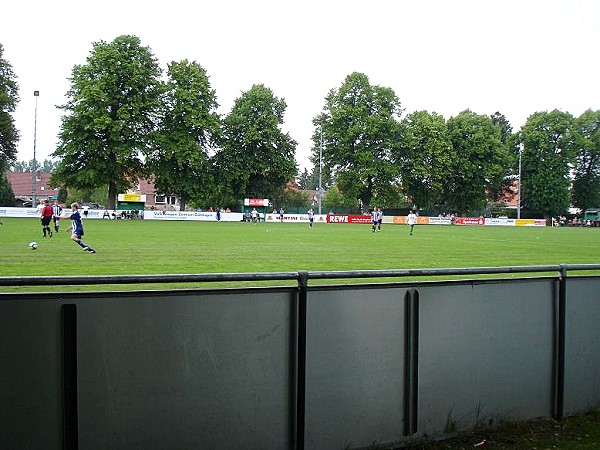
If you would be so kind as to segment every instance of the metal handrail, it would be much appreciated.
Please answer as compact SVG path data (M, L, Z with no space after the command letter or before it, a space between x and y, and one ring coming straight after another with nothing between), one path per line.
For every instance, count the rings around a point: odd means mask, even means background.
M0 286L83 285L180 283L251 281L299 280L302 273L308 280L327 279L376 278L392 278L459 275L472 275L522 273L555 272L562 274L569 271L600 270L600 264L556 264L550 265L515 266L485 267L450 268L434 268L349 271L308 271L286 272L242 273L171 274L125 275L46 276L14 276L0 277Z

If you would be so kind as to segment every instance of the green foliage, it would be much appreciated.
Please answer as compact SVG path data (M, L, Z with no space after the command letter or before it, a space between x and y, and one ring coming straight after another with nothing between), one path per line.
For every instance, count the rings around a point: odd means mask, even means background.
M587 110L580 117L575 120L574 127L575 139L576 161L574 169L574 177L572 189L572 203L574 206L584 210L591 207L596 207L600 205L600 111Z
M313 161L318 161L318 152L323 142L322 154L324 166L331 171L338 187L346 196L361 200L367 210L373 196L383 192L398 179L399 169L394 159L394 151L398 146L400 126L398 120L401 110L400 102L393 90L389 88L371 85L366 75L355 72L347 76L340 89L332 89L327 96L323 113L312 120L319 130L313 136Z
M210 157L215 148L220 129L220 120L215 110L218 106L215 92L211 87L206 71L197 63L185 61L173 62L168 66L168 79L162 105L163 111L160 127L156 135L156 144L147 166L155 181L155 185L158 191L167 194L173 194L179 197L181 209L185 209L188 200L192 202L197 201L213 187L212 168Z
M387 189L377 193L377 195L373 197L372 202L372 206L376 206L381 209L397 209L410 203L407 199L407 197L404 193L401 186L397 184L389 185ZM410 204L410 208L414 205Z
M63 188L59 188L57 196L57 201L60 203L66 203L68 195L68 191L67 190Z
M323 213L330 211L337 212L357 212L361 209L356 198L348 198L338 189L337 185L334 185L328 189L322 200Z
M60 202L61 196L64 198L63 203L70 204L77 201L80 205L84 203L96 203L104 205L107 197L108 186L104 185L94 189L73 189L67 192L65 189L60 189L56 199ZM108 209L114 209L113 207Z
M2 172L10 166L16 158L17 150L16 146L19 139L19 133L14 124L14 120L12 116L19 101L18 86L11 64L3 58L4 48L0 43L0 172Z
M5 206L10 207L15 206L15 196L11 186L8 182L5 171L0 171L0 206Z
M223 139L222 146L215 158L221 189L229 189L231 197L240 199L245 197L268 198L278 198L287 183L295 177L297 170L295 159L296 142L286 133L281 132L286 104L284 100L276 97L271 90L263 85L255 85L235 100L233 108L223 121Z
M409 115L402 121L402 152L399 157L402 169L402 185L406 194L412 201L413 206L419 208L428 208L441 203L445 200L445 180L452 176L452 146L444 118L438 114L421 111Z
M36 161L36 170L41 172L50 173L54 172L58 166L59 162L47 159L44 159L43 162ZM24 173L29 172L33 172L34 168L34 159L27 161L16 161L11 167L13 172L19 172Z
M159 80L161 71L149 48L141 46L139 38L132 36L119 36L111 44L103 41L95 43L85 65L76 65L72 72L71 87L67 94L70 101L61 107L66 113L62 119L59 145L53 156L63 159L52 178L52 185L83 189L92 189L108 184L108 204L110 208L114 207L117 193L129 187L143 171L142 155L151 147L151 133L155 130L157 110L161 88Z
M503 143L507 143L511 139L512 133L512 127L507 119L504 115L499 112L497 112L490 116L493 124L499 128L500 132L500 138Z
M506 145L501 141L501 131L499 127L495 126L490 117L476 114L467 110L454 117L450 118L447 123L449 137L452 144L452 156L450 160L451 169L450 174L445 180L446 186L445 205L458 212L462 212L474 209L482 209L487 199L486 190L499 187L504 177L506 167L510 159Z
M522 159L522 204L529 210L543 214L547 217L563 214L570 205L570 168L574 161L574 151L573 116L561 111L555 110L551 112L538 112L530 116L522 129L524 144Z
M305 208L307 209L311 207L311 196L306 192L299 191L294 189L286 188L283 192L280 204L285 206L289 208Z
M297 184L300 189L307 190L313 189L318 187L318 178L316 185L314 184L312 174L309 174L308 169L305 168L303 172L299 174L296 180Z

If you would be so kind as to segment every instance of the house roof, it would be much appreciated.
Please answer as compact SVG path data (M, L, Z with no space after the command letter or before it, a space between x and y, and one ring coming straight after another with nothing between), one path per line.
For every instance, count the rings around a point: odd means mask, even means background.
M7 174L7 179L14 193L15 197L31 197L33 185L32 172L13 172L9 171ZM41 197L58 196L58 189L53 189L49 187L49 181L52 173L42 172L38 172L36 180L36 197Z

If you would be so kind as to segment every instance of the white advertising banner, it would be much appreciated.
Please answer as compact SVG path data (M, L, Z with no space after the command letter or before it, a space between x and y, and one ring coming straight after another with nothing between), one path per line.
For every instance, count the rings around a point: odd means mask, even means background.
M485 225L496 226L515 226L515 219L501 218L486 218L485 221Z
M0 217L33 217L40 218L40 211L36 208L28 208L6 207L0 207Z
M453 220L449 217L429 217L428 220L429 220L429 224L434 225L451 225Z
M190 221L217 221L216 212L202 211L172 211L146 210L137 212L139 219L171 221L181 220ZM459 225L512 226L546 226L546 219L473 218L466 218L460 217L455 219L455 223ZM97 209L87 209L87 215L82 207L81 212L84 219L121 219L128 218L132 215L132 211ZM0 217L27 217L40 218L40 212L35 208L0 207ZM308 223L308 214L284 214L283 223ZM239 222L244 220L244 214L236 212L228 213L222 212L220 220L224 222ZM448 217L420 217L419 219L425 219L430 225L450 225L452 220ZM282 222L278 213L260 213L260 222L265 221L271 223ZM405 224L405 216L384 216L384 223ZM328 223L327 215L314 214L314 223ZM68 207L63 209L62 217L69 217L71 211ZM369 217L364 215L364 222L349 221L353 223L370 223ZM333 223L342 223L342 220L328 220ZM333 216L334 218L355 217L353 216Z
M290 223L296 222L305 223L309 223L308 214L284 214L283 218L283 222ZM265 221L270 223L275 222L282 222L279 214L272 213L268 213L265 215L260 214L261 220L264 218ZM313 223L326 223L326 215L321 215L315 214L314 216Z
M161 211L156 210L152 211L144 211L144 220L170 220L217 221L216 212L202 211ZM243 213L228 213L222 212L220 220L223 221L243 221Z

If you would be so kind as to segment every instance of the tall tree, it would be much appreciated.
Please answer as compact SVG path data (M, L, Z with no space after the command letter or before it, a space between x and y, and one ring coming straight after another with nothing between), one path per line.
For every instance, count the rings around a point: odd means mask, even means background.
M490 116L492 122L500 131L500 139L507 151L507 158L502 179L499 183L493 183L488 187L491 200L495 201L499 201L507 195L511 195L514 191L514 181L518 172L518 155L520 150L519 145L519 134L513 134L513 130L512 126L506 117L498 111Z
M494 125L499 127L500 131L500 138L503 143L507 143L512 135L512 127L509 121L504 115L499 112L495 112L494 114L490 116L491 120Z
M574 128L575 132L576 158L572 191L572 205L583 210L588 208L600 206L600 111L587 110L579 117L575 121Z
M453 150L451 162L453 168L451 174L446 180L446 202L448 206L458 212L464 213L471 209L481 209L485 204L490 190L496 188L501 183L506 165L509 158L507 149L501 140L500 128L494 125L490 117L466 110L448 120L447 127Z
M222 147L215 157L220 185L227 188L233 197L239 200L245 197L270 198L279 198L288 181L292 180L298 171L294 156L297 143L286 133L282 132L280 126L284 123L285 101L275 96L272 90L261 84L256 85L236 99L231 111L223 120L223 138Z
M449 138L445 119L438 114L420 110L409 115L402 121L402 153L400 157L400 164L402 168L402 184L405 194L411 199L414 206L418 208L429 208L444 201L445 189L445 180L451 176L451 167L452 144Z
M402 111L400 101L392 89L371 84L365 74L354 72L346 77L339 89L333 89L328 93L323 113L312 120L317 130L313 136L314 147L313 154L313 162L323 141L323 164L332 171L337 185L344 196L361 200L365 208L369 208L372 199L376 194L384 198L392 189L392 184L397 182L399 170L394 161L394 152L398 145L400 125L399 118Z
M299 188L300 189L305 190L312 189L311 176L311 174L309 173L307 168L304 168L303 172L299 173L299 174L296 181Z
M52 184L81 189L92 189L108 184L108 208L114 208L117 193L134 185L143 170L143 155L151 146L151 136L156 127L156 118L161 89L159 65L148 47L142 47L139 38L125 35L118 37L111 43L102 41L94 43L86 64L75 66L72 71L71 87L67 94L69 101L61 107L66 113L62 119L59 145L53 156L62 159L52 178Z
M570 171L574 160L573 143L573 115L557 110L549 112L538 112L531 115L522 129L524 146L522 157L522 203L527 210L543 214L547 217L563 214L570 205Z
M162 115L161 125L157 134L156 145L148 164L151 172L155 179L155 185L159 192L177 195L180 201L180 207L184 210L189 199L193 201L212 188L211 173L211 157L215 150L220 128L220 120L216 110L218 106L215 92L211 87L206 71L196 62L183 61L169 63L167 72L168 76L163 104L164 111Z
M4 48L0 43L0 173L4 173L16 158L17 150L16 146L19 139L19 134L14 124L14 120L12 116L19 101L18 86L11 64L3 58Z

